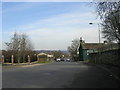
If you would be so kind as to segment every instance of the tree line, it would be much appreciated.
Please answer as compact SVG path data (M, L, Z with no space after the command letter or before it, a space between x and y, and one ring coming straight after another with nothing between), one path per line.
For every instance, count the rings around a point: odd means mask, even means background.
M33 50L34 48L33 44L29 37L26 33L19 33L15 32L13 35L13 37L11 37L10 42L5 42L6 48L6 50L2 50L2 55L4 55L4 58L5 62L11 62L11 58L13 54L14 58L14 62L17 63L23 63L28 62L28 55L30 56L31 62L36 61L37 61L37 55L42 52L40 52ZM54 59L59 58L63 56L64 54L64 57L68 57L69 56L68 54L63 52L59 50L55 50L57 51L43 51L44 53L49 54L54 56L53 60Z

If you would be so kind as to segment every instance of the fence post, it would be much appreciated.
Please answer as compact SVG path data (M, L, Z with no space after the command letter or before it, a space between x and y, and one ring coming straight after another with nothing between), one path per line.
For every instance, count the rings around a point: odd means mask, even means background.
M2 55L2 65L4 62L4 55Z
M28 64L30 64L30 56L28 54Z
M12 60L12 65L14 62L14 56L12 54L11 58Z

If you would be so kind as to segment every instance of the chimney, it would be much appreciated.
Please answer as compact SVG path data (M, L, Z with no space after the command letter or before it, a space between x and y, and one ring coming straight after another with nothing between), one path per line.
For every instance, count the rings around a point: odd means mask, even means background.
M80 43L82 43L83 39L82 41L82 37L80 37Z
M84 38L80 37L80 43L83 43L84 45L85 42L86 41L82 39Z
M104 44L108 44L108 42L106 41L104 41Z

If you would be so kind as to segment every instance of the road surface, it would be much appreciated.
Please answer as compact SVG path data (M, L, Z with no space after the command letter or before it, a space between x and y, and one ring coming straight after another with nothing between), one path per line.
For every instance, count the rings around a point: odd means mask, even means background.
M43 65L38 65L25 67L15 66L5 66L3 67L2 80L3 83L2 84L3 88L120 88L118 81L113 77L106 71L99 67L97 67L94 65L85 64L81 62L53 62L55 63L51 63Z

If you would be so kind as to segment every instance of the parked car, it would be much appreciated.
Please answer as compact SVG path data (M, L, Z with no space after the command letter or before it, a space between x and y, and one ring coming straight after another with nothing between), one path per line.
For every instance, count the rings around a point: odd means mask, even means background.
M66 61L70 61L69 57L68 59L67 57Z
M62 60L59 58L57 58L56 61L59 62Z

